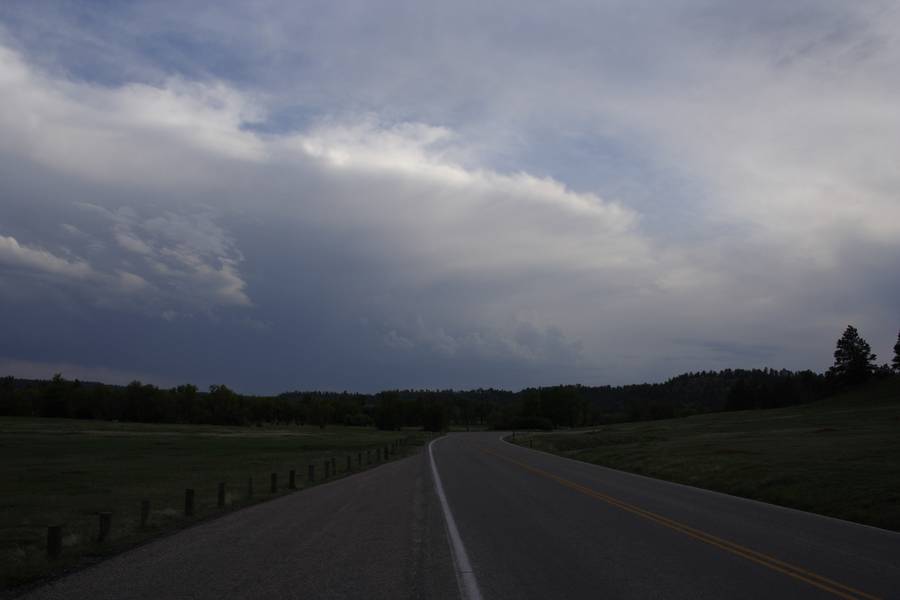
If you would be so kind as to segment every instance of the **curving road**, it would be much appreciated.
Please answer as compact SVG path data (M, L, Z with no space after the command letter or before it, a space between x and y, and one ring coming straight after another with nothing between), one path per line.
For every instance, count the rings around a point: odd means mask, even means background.
M497 433L452 434L434 442L426 453L228 515L141 547L33 591L27 598L148 598L462 598L466 600L517 598L900 598L900 534L607 469L503 443Z
M527 598L711 598L900 598L900 534L888 531L639 476L534 451L503 442L495 432L449 436L435 442L432 449L441 480L483 599Z

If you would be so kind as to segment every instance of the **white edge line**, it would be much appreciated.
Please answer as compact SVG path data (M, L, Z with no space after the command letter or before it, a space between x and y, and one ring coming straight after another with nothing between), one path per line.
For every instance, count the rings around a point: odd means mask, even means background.
M438 440L432 440L428 446L428 451L435 490L439 498L442 508L448 537L450 542L452 559L454 563L459 590L462 600L481 600L482 598L474 573L443 488L442 483L436 465L432 449L433 445Z

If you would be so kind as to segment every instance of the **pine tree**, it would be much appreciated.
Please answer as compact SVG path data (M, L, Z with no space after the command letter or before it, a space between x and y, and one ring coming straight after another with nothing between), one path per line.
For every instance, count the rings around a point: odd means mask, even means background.
M859 334L855 327L848 325L842 337L838 340L834 354L835 363L829 370L828 375L843 383L854 384L863 382L874 372L876 355L871 352L870 346Z
M893 348L894 352L894 356L892 362L892 367L895 372L900 373L900 332L898 332L898 338Z

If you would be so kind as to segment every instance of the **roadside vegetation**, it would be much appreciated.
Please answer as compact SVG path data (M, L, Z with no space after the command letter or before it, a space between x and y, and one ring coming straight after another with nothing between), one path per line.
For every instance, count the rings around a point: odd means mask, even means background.
M658 478L885 528L900 532L900 377L877 380L832 398L807 405L763 411L738 411L648 422L609 425L593 431L518 435L514 442L571 458Z
M5 588L119 550L160 533L288 492L289 470L294 469L298 490L323 481L326 465L333 457L335 470L330 478L347 475L347 458L351 458L351 473L383 462L385 446L393 445L390 460L412 453L427 437L420 431L384 432L369 427L244 427L142 424L83 420L0 417L0 443L3 459L0 465L0 577ZM63 554L59 560L47 560L47 526L62 523ZM98 543L98 514L111 512L111 531L105 543ZM186 488L195 489L194 517L184 515ZM140 527L141 501L149 500L150 512L146 529ZM218 483L225 483L225 508L218 508ZM272 472L277 475L277 493L270 493ZM308 482L308 465L315 467L315 483ZM253 481L253 494L249 494L250 477Z

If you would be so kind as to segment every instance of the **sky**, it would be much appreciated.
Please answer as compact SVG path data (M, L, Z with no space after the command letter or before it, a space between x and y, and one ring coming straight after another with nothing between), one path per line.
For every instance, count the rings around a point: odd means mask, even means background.
M662 381L681 372L728 368L828 369L836 339L851 322L888 363L900 324L900 7L895 0L500 1L141 1L5 0L0 6L0 372L27 377L63 376L112 382L224 384L248 394L300 389L372 391L393 388L506 388L573 383L596 385Z

